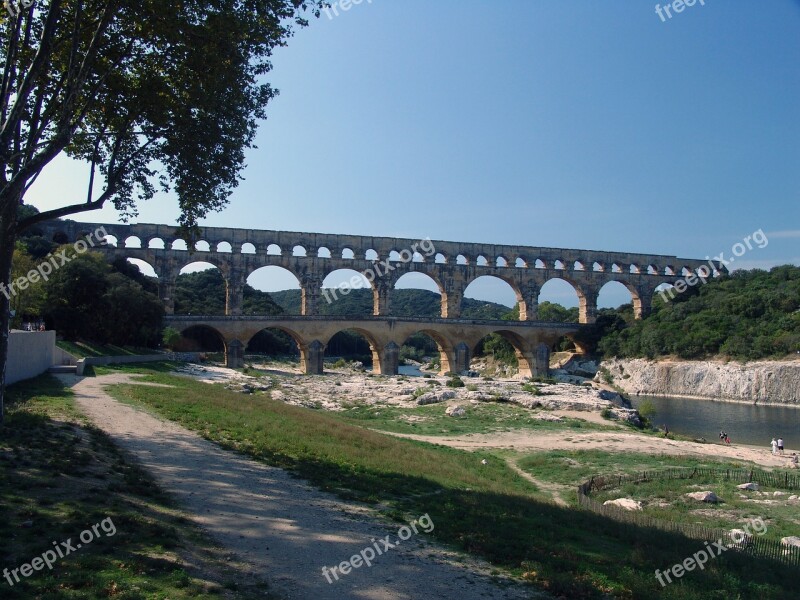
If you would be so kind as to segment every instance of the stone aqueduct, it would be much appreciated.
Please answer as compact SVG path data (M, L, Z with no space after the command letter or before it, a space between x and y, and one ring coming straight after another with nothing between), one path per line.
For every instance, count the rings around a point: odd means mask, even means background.
M182 331L195 326L212 327L224 339L229 366L243 365L243 350L250 338L264 328L279 328L296 339L307 373L321 373L325 346L334 334L345 329L356 329L371 344L376 372L396 374L399 348L410 335L422 331L433 337L441 349L443 370L462 371L468 368L471 351L483 336L496 332L508 339L517 350L521 375L546 373L549 348L561 336L575 334L578 325L537 322L541 286L551 279L563 279L575 289L579 300L580 323L595 322L599 291L607 282L618 281L631 292L636 319L648 315L657 286L710 269L708 261L679 258L672 256L414 239L209 227L201 228L193 252L176 248L182 245L175 226L156 224L111 224L52 221L36 227L43 236L60 243L74 242L99 229L118 241L98 246L111 261L119 257L140 259L152 266L158 278L159 293L168 315L174 315L175 282L182 268L195 262L206 262L218 267L226 282L226 317L168 316L170 324ZM301 317L242 316L243 291L250 273L264 266L279 266L294 274L301 288ZM373 316L365 318L319 317L323 280L332 272L344 269L372 274ZM460 310L466 287L481 276L493 276L509 284L516 294L520 317L519 322L461 320ZM410 319L391 316L392 292L398 279L408 273L424 273L436 283L442 296L440 319ZM714 262L714 274L725 268Z

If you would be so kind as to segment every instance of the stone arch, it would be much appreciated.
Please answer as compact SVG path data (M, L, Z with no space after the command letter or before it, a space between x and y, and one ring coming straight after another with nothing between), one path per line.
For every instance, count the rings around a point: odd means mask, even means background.
M171 245L171 249L174 250L184 251L188 251L188 247L186 242L184 239L178 238L173 241Z
M597 261L594 261L592 267L592 271L595 272L605 272L605 264Z
M476 266L482 267L486 267L489 266L489 262L485 256L481 254L479 255L478 255L475 262Z
M123 246L125 248L142 248L142 243L141 239L137 236L132 235L124 239Z
M476 300L493 302L507 306L510 305L509 310L512 310L515 303L519 303L521 311L526 306L524 298L516 282L513 278L495 274L493 275L483 275L474 278L468 281L463 293L463 298L470 298ZM462 315L463 313L463 299L462 301Z
M566 265L564 260L562 259L555 259L553 263L553 269L558 270L566 270Z
M344 247L341 252L341 254L340 258L343 260L354 260L355 258L355 252L352 248L348 247Z
M521 256L516 258L515 263L515 267L518 268L526 268L528 267L528 263L527 259Z
M444 254L440 253L436 253L434 260L435 264L446 264L448 263L448 259Z
M419 271L414 271L403 274L395 279L392 286L394 290L393 295L396 297L402 297L404 290L412 289L429 291L440 296L437 301L437 314L433 315L423 314L411 314L402 310L392 310L392 316L417 317L425 317L430 316L439 317L446 313L446 296L445 289L442 283L435 274Z
M272 332L279 332L291 340L291 344L287 344L288 355L296 355L299 359L301 371L305 372L305 364L308 358L307 353L308 348L302 336L292 329L285 326L277 325L273 326L268 326L253 332L244 339L243 343L246 351L255 352L254 346L259 343L264 344L267 342L263 338L270 334L274 336ZM278 339L279 343L285 341Z
M537 258L534 262L534 268L539 269L548 269L546 261L540 258Z
M220 352L227 353L228 345L228 341L222 333L213 326L201 323L196 324L188 324L178 329L182 338L178 345L178 349L184 351Z
M469 258L466 256L462 254L458 254L456 260L456 264L459 265L466 265L470 264Z
M641 273L641 269L639 265L635 263L633 263L629 265L628 273L633 274L639 274Z
M529 344L519 335L512 331L501 329L497 329L479 340L472 349L473 354L477 354L479 349L483 344L485 340L493 334L502 338L512 346L518 363L518 377L532 377L536 370L535 358L529 347Z
M497 257L495 262L495 266L499 268L506 268L510 265L508 265L508 260L503 256L501 255Z
M358 327L346 328L336 330L324 340L325 349L331 350L331 343L339 334L351 332L357 334L366 341L369 346L372 361L373 371L375 373L382 374L380 350L382 349L379 343L373 334L366 329Z
M455 350L453 343L447 337L436 331L424 328L412 332L406 336L401 342L401 348L404 347L411 338L419 334L423 334L432 340L436 344L439 355L440 373L455 372L457 369L454 356Z
M377 251L373 249L368 249L365 253L365 260L370 261L375 261L379 260L379 255Z
M277 265L266 265L249 272L246 281L249 286L260 292L272 295L277 292L284 292L292 290L301 290L301 284L300 279L296 273L291 268ZM292 305L285 304L280 306L288 315L301 315L300 305L296 308ZM284 294L286 300L291 302L291 295ZM302 302L302 291L298 299ZM243 307L244 314L248 314L246 309ZM277 303L273 297L273 302Z
M282 248L276 244L272 243L267 246L266 254L270 256L282 256L283 254Z
M136 266L142 274L148 277L152 277L157 278L159 277L158 273L155 268L155 266L146 260L136 257L127 257L126 262Z
M547 316L547 310L554 307L548 307L546 303L557 304L568 309L577 305L580 310L584 308L587 298L581 287L568 278L555 276L550 278L544 282L538 292L539 316L540 320L549 320Z
M301 245L298 244L293 247L292 254L293 257L305 257L307 256L307 252L305 247Z
M585 267L582 261L578 260L577 260L573 262L572 269L574 271L584 271Z
M343 297L355 293L356 297L362 294L361 290L370 290L371 302L372 306L368 309L354 302L345 314L356 316L368 316L374 312L377 293L377 287L373 285L372 280L379 278L379 273L368 270L364 273L373 273L370 275L366 275L351 268L333 267L323 270L320 276L322 280L320 285L322 302L330 306L332 314L341 314L336 307L332 306Z
M242 244L241 250L241 254L255 254L257 253L257 249L255 245L254 244L249 242L246 242Z
M166 245L164 239L157 237L152 237L147 242L147 248L152 249L165 249Z
M233 253L232 243L226 241L222 241L218 243L217 242L215 250L216 252L225 253Z
M202 252L210 252L211 248L211 244L205 240L197 240L194 244L195 251Z
M115 247L119 246L118 245L118 238L113 235L109 234L105 236L105 245Z
M324 246L322 246L318 248L317 255L319 258L323 258L330 259L332 255L331 251L328 247Z
M616 279L610 279L603 284L598 290L597 303L598 308L616 308L621 305L630 303L632 306L639 297L636 287L629 283ZM626 291L629 299L625 302L619 302L620 297L624 295Z

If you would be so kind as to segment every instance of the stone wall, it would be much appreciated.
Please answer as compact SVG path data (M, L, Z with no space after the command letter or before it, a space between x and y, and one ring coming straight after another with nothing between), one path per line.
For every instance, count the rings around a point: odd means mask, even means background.
M744 364L733 362L711 361L653 361L645 359L615 360L601 363L601 377L603 368L608 369L613 379L613 384L628 393L665 396L677 396L740 401L763 404L783 404L800 406L800 360L768 361L757 361Z

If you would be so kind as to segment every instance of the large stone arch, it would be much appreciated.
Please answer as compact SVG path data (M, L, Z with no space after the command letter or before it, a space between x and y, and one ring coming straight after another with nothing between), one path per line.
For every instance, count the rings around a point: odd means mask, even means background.
M534 354L534 350L526 339L516 332L501 328L490 330L488 333L498 335L510 343L514 350L518 361L519 377L531 377L537 373L536 358ZM480 341L489 335L487 334L471 343L470 353L474 354Z
M440 356L440 373L455 372L466 370L457 368L456 351L456 344L444 334L433 329L422 326L418 329L408 329L402 333L402 339L399 340L401 347L413 336L419 333L424 334L430 338L437 344Z
M510 276L494 271L483 273L479 271L473 276L465 279L464 284L462 302L470 287L481 279L496 279L508 285L513 293L515 298L515 302L520 305L520 311L523 312L527 310L527 305L526 300L519 282L513 275L513 269L506 269L512 272Z

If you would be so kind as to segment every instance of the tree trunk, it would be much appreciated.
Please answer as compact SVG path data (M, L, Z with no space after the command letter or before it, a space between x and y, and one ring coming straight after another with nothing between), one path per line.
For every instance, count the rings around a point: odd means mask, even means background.
M4 412L6 369L8 354L9 329L10 321L10 291L8 286L11 275L12 262L16 239L17 208L19 203L19 193L0 195L0 282L4 287L0 288L0 425L4 420Z

